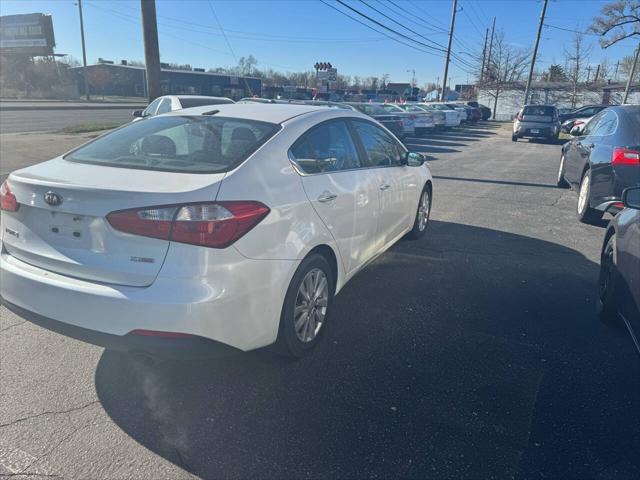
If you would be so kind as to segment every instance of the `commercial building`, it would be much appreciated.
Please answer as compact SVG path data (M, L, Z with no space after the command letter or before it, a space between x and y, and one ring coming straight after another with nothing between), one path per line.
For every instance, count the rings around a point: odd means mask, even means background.
M258 78L237 76L206 72L198 69L188 70L166 68L161 68L160 78L162 94L183 94L221 96L237 99L248 96L261 95L262 91L262 81ZM124 60L119 64L107 61L86 67L90 94L97 95L132 97L146 97L146 87L145 68L137 65L130 65ZM83 78L84 67L75 67L70 70L77 72L78 87L81 94L85 94Z

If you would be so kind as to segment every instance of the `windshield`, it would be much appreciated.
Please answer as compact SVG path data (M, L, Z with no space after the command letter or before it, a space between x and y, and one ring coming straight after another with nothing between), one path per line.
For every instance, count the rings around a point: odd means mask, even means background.
M382 106L384 108L386 112L391 113L404 113L404 110L398 106L396 105L386 104Z
M425 110L417 106L413 105L400 105L399 107L409 112L424 112Z
M68 154L64 159L84 163L93 163L124 168L200 173L215 173L228 171L244 160L279 129L279 125L242 119L204 116L173 116L168 116L151 118L141 122L135 122L102 137Z
M358 110L368 115L384 115L389 113L381 106L381 104L358 104L354 105Z

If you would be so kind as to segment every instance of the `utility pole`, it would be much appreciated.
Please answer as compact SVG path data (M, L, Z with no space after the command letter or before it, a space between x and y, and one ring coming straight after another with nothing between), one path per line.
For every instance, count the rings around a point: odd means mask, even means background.
M444 70L442 92L441 96L440 101L444 102L446 94L445 92L447 84L447 80L451 49L454 29L456 12L457 6L457 0L453 0L453 5L451 21L449 34L448 45L445 61L445 66Z
M494 15L493 22L493 23L491 31L491 35L490 39L489 50L486 65L487 74L489 70L491 65L492 47L493 43L495 26L496 21L496 17Z
M620 64L619 60L618 60L615 67L613 79L614 82L617 81L618 74L619 62Z
M627 102L628 96L633 78L636 70L640 53L640 43L635 52L634 61L632 65L628 80L627 81L623 98L621 103L624 104Z
M160 80L160 62L158 40L155 0L141 0L141 11L145 56L145 63L148 99L150 102L161 95Z
M587 74L586 83L588 84L590 80L591 65L588 65L587 68Z
M83 63L83 73L84 87L86 98L86 100L90 100L89 87L87 66L86 55L85 42L83 21L82 0L78 0L79 17L80 21L81 43L82 47Z
M594 83L597 84L599 77L601 65L599 64L598 63L594 79Z
M544 0L543 8L540 17L537 34L532 57L529 74L526 86L524 98L524 104L527 104L530 89L533 75L536 58L542 29L544 22L548 0Z
M479 80L482 82L484 78L485 60L486 62L487 45L489 28L487 26L485 34L485 39L484 43L483 52L482 62L480 76Z

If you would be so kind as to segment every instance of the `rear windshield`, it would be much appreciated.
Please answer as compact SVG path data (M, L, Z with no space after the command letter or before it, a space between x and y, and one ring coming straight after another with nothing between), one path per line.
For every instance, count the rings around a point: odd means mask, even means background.
M171 116L155 117L132 123L100 138L70 153L64 158L71 161L86 163L92 163L124 168L197 173L215 173L229 171L243 161L280 129L279 125L243 119L203 116Z
M555 112L555 108L550 106L526 106L523 111L523 115L547 116L553 116Z
M221 98L217 99L213 98L212 99L192 98L179 98L182 108L188 108L208 105L225 104L229 104L234 102L229 99Z
M417 106L411 105L403 105L399 107L409 112L424 112L425 110Z

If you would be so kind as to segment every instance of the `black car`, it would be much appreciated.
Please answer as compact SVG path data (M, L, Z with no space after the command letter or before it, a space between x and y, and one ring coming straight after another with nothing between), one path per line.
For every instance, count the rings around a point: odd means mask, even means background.
M481 110L482 120L487 120L491 117L492 111L489 107L486 106L475 101L468 101L466 104L472 107L478 108Z
M561 113L559 115L560 122L563 123L568 120L572 119L587 118L591 117L595 115L609 106L610 105L587 105L569 112Z
M357 110L373 118L383 125L397 137L402 138L404 134L404 127L400 116L389 114L380 104L370 103L355 103L347 102L346 105L350 105Z
M623 190L628 187L640 185L640 105L611 106L599 113L589 122L580 136L575 137L563 145L558 174L558 186L563 187L571 186L578 189L577 215L579 220L585 223L598 223L605 211L615 213L622 209L621 199Z
M626 208L613 219L607 229L601 255L601 260L599 280L599 298L598 307L600 318L605 322L610 323L622 319L631 334L636 348L640 354L640 187L634 187L625 190L622 199Z

